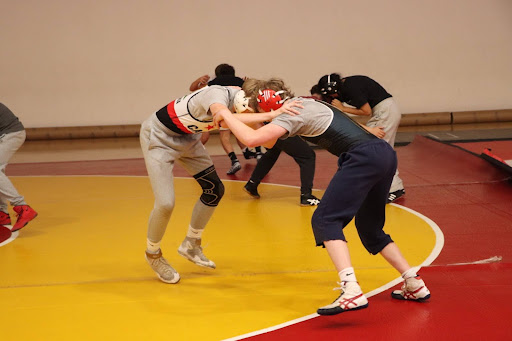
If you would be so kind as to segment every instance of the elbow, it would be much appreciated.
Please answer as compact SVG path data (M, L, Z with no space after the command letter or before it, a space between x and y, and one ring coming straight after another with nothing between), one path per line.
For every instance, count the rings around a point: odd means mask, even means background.
M247 138L241 143L244 143L247 147L252 148L259 146L261 146L267 141L258 136L252 136Z
M262 144L262 143L257 141L256 139L249 139L245 141L242 141L247 147L252 148L263 145Z

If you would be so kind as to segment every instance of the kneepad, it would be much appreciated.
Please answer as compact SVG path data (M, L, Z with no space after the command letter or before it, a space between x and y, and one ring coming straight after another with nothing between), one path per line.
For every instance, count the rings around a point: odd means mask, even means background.
M213 165L193 176L202 188L203 192L200 198L202 203L208 206L217 206L220 200L224 194L224 186L217 174Z

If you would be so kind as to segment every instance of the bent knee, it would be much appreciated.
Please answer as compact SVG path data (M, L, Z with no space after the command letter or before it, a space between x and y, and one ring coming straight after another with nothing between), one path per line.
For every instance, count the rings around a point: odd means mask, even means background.
M360 236L363 245L369 253L375 255L381 252L388 244L393 242L393 241L390 236L382 231L382 234L377 235L373 236Z

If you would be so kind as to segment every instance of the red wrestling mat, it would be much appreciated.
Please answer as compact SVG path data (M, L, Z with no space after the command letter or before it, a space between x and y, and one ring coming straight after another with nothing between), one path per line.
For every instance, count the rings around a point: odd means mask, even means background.
M422 269L421 274L425 278L432 293L432 298L426 303L400 301L391 299L389 290L369 299L369 308L361 310L343 313L338 315L317 317L283 329L249 338L244 340L333 340L337 339L350 340L465 340L511 340L512 336L509 319L512 314L512 292L511 288L512 274L512 264L501 264L431 267Z
M508 160L512 160L512 140L504 140L502 141L485 141L479 142L457 143L453 143L453 144L472 152L478 154L482 153L484 149L491 149L492 153L499 156L503 159Z
M480 158L455 147L418 136L409 146L398 148L399 169L406 188L406 195L397 203L415 210L436 222L444 233L445 243L443 250L431 267L423 268L420 272L432 293L432 300L424 304L391 300L390 289L369 299L369 308L329 317L318 317L278 330L250 338L252 340L310 340L343 338L347 339L392 340L413 338L417 340L447 339L470 340L480 339L493 340L512 339L509 318L512 314L512 249L509 244L512 239L512 185L506 181L508 174ZM469 263L487 259L494 256L501 256L503 261L493 264L448 266L455 263ZM317 171L327 156L320 151L317 155Z
M474 153L479 154L485 160L489 162L495 166L504 170L512 176L512 140L505 141L491 141L468 143L460 143L454 144L464 149Z

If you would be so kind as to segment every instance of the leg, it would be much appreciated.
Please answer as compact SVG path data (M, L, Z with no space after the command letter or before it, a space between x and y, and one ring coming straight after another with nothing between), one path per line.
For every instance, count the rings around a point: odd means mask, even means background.
M262 180L270 171L277 161L281 153L282 149L283 141L278 140L274 146L265 153L257 164L250 178L253 183L259 184Z
M395 243L390 243L379 253L396 269L401 273L404 283L400 290L395 290L391 293L391 297L400 300L410 300L419 302L423 302L427 300L431 297L430 291L429 291L421 277L417 275L415 268L411 268Z
M390 264L402 274L406 272L411 269L411 268L407 261L402 254L397 246L394 242L390 243L381 250L380 253L386 260Z
M231 154L230 153L234 152L234 149L231 143L231 142L230 138L231 134L230 130L229 130L225 129L227 130L219 130L219 134L221 143L223 148L227 155Z
M317 245L325 245L329 255L340 276L342 294L331 304L318 309L318 315L333 315L349 310L361 309L368 307L368 302L357 282L355 274L351 264L348 248L342 230L351 220L366 199L369 193L381 176L378 161L379 147L374 144L367 147L361 146L340 157L339 168L328 187L321 202L313 216L312 223Z
M231 144L230 138L231 134L230 130L226 129L222 130L219 130L219 134L221 143L224 150L230 159L231 163L231 167L227 172L228 175L233 175L238 172L241 168L241 165L235 153L232 145Z
M315 206L319 204L320 200L312 194L313 182L315 171L315 164L316 154L308 144L300 137L296 136L296 137L289 138L283 141L283 151L294 158L295 162L299 165L300 170L301 188L301 193L300 202L301 206Z
M342 291L338 298L332 303L318 309L317 312L320 315L335 315L350 310L356 310L368 307L368 300L364 295L359 285L355 276L354 270L351 264L349 250L346 242L341 240L330 240L324 242L327 251L337 270L340 277L340 288Z
M307 194L311 193L313 186L313 182L315 171L315 166L316 154L308 144L304 140L297 136L284 140L282 148L284 152L291 156L299 166L300 170L301 188L301 194Z
M6 175L5 172L6 167L9 161L14 154L24 143L26 135L25 131L18 131L20 132L9 133L1 136L0 139L0 211L7 213L8 209L7 202L9 201L13 206L22 205L26 205L23 196L20 195L12 183Z
M10 218L8 214L7 201L10 202L17 216L17 221L13 226L11 231L14 232L19 230L25 226L37 216L37 212L25 202L24 197L20 195L12 183L5 174L5 169L11 157L21 146L24 143L26 136L25 130L6 134L0 137L0 211L2 214L5 221L9 222Z
M174 160L179 157L179 153L171 148L171 137L168 137L169 141L164 138L165 132L161 131L156 132L157 136L153 136L154 141L151 141L151 131L154 126L151 118L143 123L141 128L140 137L141 146L151 184L155 198L154 206L149 218L147 236L147 247L145 255L147 261L160 280L166 283L173 284L179 282L180 278L178 273L167 261L163 256L160 248L160 244L163 237L173 210L175 201L174 194L173 174ZM153 144L157 144L160 148L149 148Z
M277 160L278 159L282 149L281 150L282 141L278 140L273 148L269 149L259 160L254 169L250 179L244 187L245 191L255 198L260 198L257 188L262 180L268 173L274 165Z
M175 204L173 173L175 159L179 158L179 152L172 150L170 146L161 145L161 148L150 148L150 144L157 142L150 141L151 123L147 121L142 124L140 139L143 154L149 178L155 199L154 206L149 218L147 235L148 241L159 245L164 235Z
M323 242L324 244L329 256L335 267L338 273L347 268L352 267L348 246L346 241L340 240L331 240Z
M203 132L201 135L201 142L204 146L208 141L210 136L210 132Z
M386 134L383 139L393 147L395 142L397 132L401 118L401 113L396 103L392 98L389 98L380 103L374 108L374 112L371 119L368 121L367 125L371 127L377 127L382 126ZM392 202L405 193L403 183L399 175L398 169L397 169L389 192L394 195L389 196L388 202Z
M183 166L196 180L203 190L203 192L199 199L195 204L186 238L179 247L178 253L196 264L204 267L215 268L215 263L207 258L203 253L201 246L201 240L202 234L214 211L221 199L224 193L224 186L221 181L209 156L198 142L196 145L190 148L186 155L181 158L180 162ZM197 172L198 169L202 169L201 171Z

